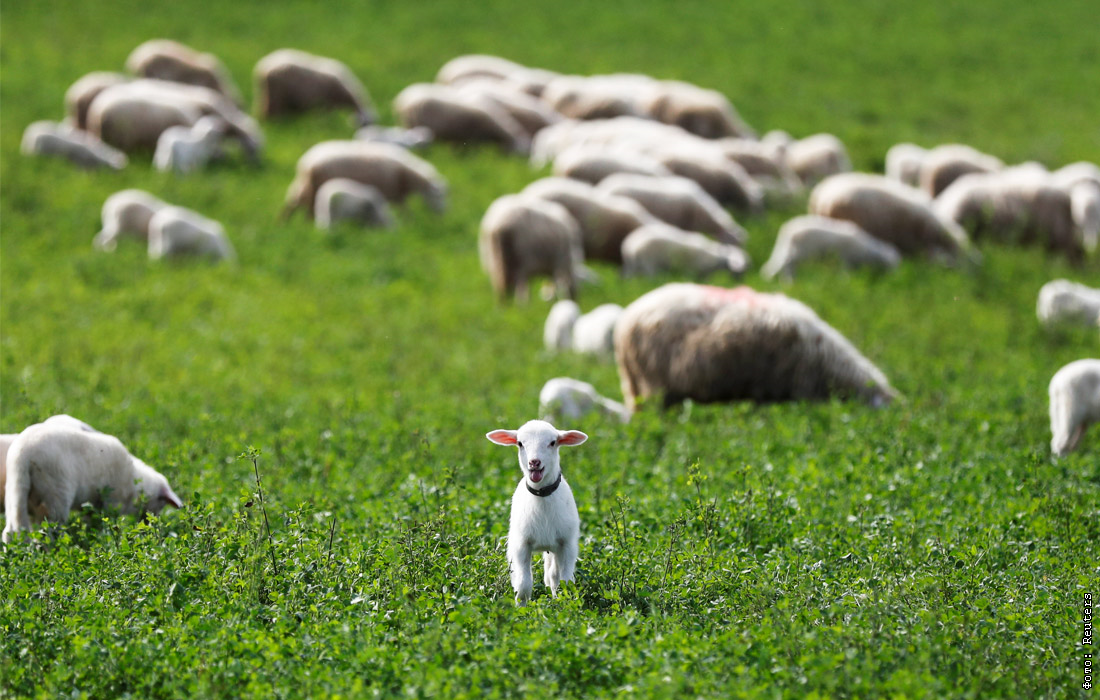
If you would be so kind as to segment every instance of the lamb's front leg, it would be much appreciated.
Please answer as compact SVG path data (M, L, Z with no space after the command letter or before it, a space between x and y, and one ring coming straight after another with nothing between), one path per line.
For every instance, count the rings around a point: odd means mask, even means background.
M532 550L524 541L514 545L510 542L508 558L512 586L516 594L516 603L521 606L525 605L530 600L533 588L532 567Z

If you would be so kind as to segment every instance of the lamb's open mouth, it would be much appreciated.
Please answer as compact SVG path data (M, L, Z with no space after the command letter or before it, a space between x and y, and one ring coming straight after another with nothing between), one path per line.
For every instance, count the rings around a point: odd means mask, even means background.
M529 477L531 481L537 483L541 481L543 477L544 473L544 469L529 469Z

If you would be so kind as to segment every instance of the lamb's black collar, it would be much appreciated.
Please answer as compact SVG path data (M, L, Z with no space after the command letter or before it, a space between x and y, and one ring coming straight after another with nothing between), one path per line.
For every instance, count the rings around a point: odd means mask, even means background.
M562 479L562 474L559 470L559 475L556 481L552 484L540 490L533 489L525 480L525 485L530 493L538 497L546 497L554 493L560 486Z

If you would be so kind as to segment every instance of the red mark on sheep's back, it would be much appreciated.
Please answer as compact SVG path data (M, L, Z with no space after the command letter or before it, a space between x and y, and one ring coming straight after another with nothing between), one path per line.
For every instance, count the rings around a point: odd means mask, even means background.
M714 302L727 303L738 303L750 306L766 305L769 295L757 292L750 287L743 285L732 289L709 285L701 285L706 299Z

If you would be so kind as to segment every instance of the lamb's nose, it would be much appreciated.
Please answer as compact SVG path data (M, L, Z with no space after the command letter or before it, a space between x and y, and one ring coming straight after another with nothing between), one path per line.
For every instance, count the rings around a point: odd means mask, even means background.
M529 461L529 466L534 469L539 469L541 466L541 460L537 459L533 459Z

